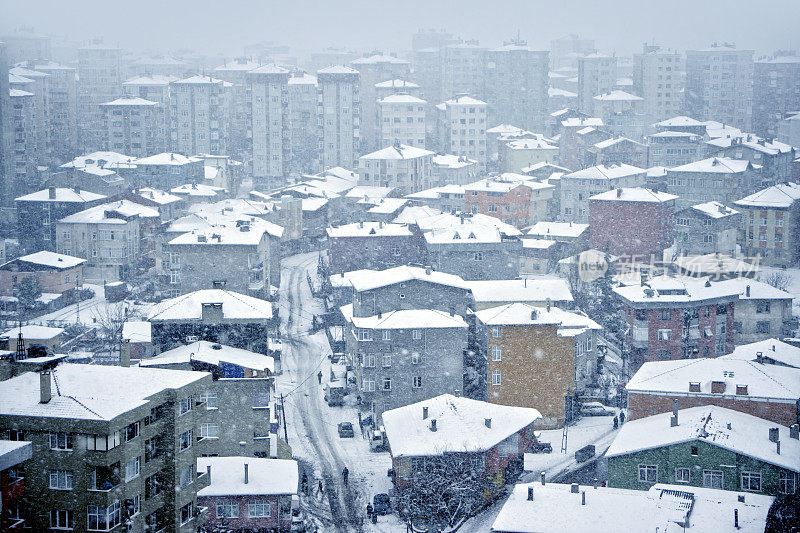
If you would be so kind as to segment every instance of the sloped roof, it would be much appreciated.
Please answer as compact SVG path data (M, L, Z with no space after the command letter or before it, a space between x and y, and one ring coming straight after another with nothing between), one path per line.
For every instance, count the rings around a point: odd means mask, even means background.
M272 304L268 301L227 290L217 289L207 289L196 291L163 301L153 306L148 316L148 321L179 321L202 320L202 308L204 303L221 303L223 320L266 320L271 319L273 315Z

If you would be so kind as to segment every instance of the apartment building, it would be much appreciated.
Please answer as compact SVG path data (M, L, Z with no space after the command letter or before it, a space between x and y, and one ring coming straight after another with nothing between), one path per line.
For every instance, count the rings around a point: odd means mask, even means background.
M435 154L432 159L433 167L433 182L440 186L455 185L464 185L473 181L477 178L479 167L478 161L463 156L459 156L452 154Z
M482 179L464 186L465 210L472 213L479 213L500 219L505 223L521 228L528 226L546 218L548 214L548 205L553 196L554 186L532 180L527 176L510 173L504 173L499 176Z
M469 96L457 96L436 106L438 113L438 132L439 146L442 151L469 158L478 161L481 170L485 170L488 159L486 127L487 103Z
M550 41L551 71L558 71L565 68L570 68L577 69L577 61L579 57L590 54L595 51L595 41L592 39L581 39L577 34L572 34L561 38Z
M726 43L719 45L715 43L710 48L698 50L686 50L686 69L685 102L687 114L700 120L714 120L737 127L743 131L751 131L753 108L753 75L754 67L752 50L737 50L734 45Z
M36 504L25 508L27 524L35 530L68 529L82 531L108 531L124 527L137 532L168 530L184 533L195 532L204 521L204 513L197 505L196 492L207 485L207 478L197 467L199 428L203 414L201 394L211 383L211 374L195 372L62 363L49 370L23 373L0 383L0 431L14 439L32 441L34 461L27 467L25 484L29 499Z
M705 142L706 150L717 156L748 160L755 166L761 167L761 180L764 185L769 185L792 181L792 166L797 154L796 148L774 139L762 139L748 134L737 137L724 137L711 139Z
M614 90L617 80L617 57L597 53L592 53L578 58L577 62L578 72L578 110L587 113L592 113L594 108L593 98L597 95Z
M381 54L375 54L367 57L362 57L354 60L350 63L360 74L360 102L361 106L360 137L362 145L361 150L374 150L387 144L382 137L377 102L379 98L376 84L387 80L406 79L410 71L410 62L391 55Z
M178 152L193 155L203 153L218 155L226 155L227 149L231 109L230 90L233 84L207 76L195 75L190 77L171 82L170 91L171 121L172 125L171 140L173 149Z
M689 164L702 158L704 148L703 137L694 133L674 131L662 131L647 136L646 141L649 147L649 166L673 167Z
M248 119L251 113L249 95L249 72L262 66L259 62L246 58L239 57L231 61L227 61L213 69L213 75L231 84L229 88L230 105L227 150L226 154L246 161L250 159L250 143L248 139Z
M424 234L428 262L434 269L461 276L465 280L513 279L519 275L519 259L522 249L521 234L512 226L498 222L496 225L480 220L466 219L462 222L434 228Z
M152 101L158 102L168 109L170 105L170 83L179 79L175 77L166 75L152 75L150 76L139 76L131 78L123 82L123 89L126 95L137 97Z
M37 283L42 293L56 294L60 295L83 286L83 266L87 260L48 251L40 251L16 258L0 265L0 293L4 296L14 296L16 290L25 278L32 278Z
M398 142L413 147L424 149L426 144L426 114L427 102L419 98L406 94L401 93L385 96L377 101L377 112L378 130L376 134L380 146L388 146Z
M633 59L633 92L643 98L643 111L648 125L677 115L683 110L684 104L683 90L684 82L683 77L682 54L674 50L664 50L660 46L644 44L641 54L634 54Z
M138 97L123 97L112 101L99 104L103 112L103 121L105 126L104 149L129 154L134 157L144 157L150 154L162 152L167 148L167 124L168 108L157 102L148 100Z
M401 224L378 222L358 222L327 228L329 268L331 272L340 273L363 268L384 268L407 264L421 264L426 256L423 238L417 228Z
M97 43L78 49L78 65L77 69L78 83L77 114L78 118L79 148L82 153L100 150L104 144L105 132L103 128L103 115L99 104L111 101L122 95L122 50L113 46Z
M743 252L749 256L759 256L762 264L770 266L783 266L788 267L796 264L798 259L797 238L800 219L800 185L793 183L785 183L772 186L735 201L734 205L742 211L745 234Z
M699 203L718 201L730 206L743 195L747 195L756 191L761 182L760 168L746 160L734 159L723 157L712 157L667 169L667 192L678 195L679 198L675 206L680 209Z
M288 93L289 121L291 145L291 157L289 162L290 170L304 174L316 172L318 166L317 151L318 142L317 107L317 77L301 72L294 72L288 81Z
M675 212L675 239L676 251L682 255L704 255L714 253L720 253L732 256L736 254L738 235L742 227L743 217L741 212L716 201L712 201L687 207Z
M289 124L289 71L276 65L266 65L247 72L246 81L250 100L249 117L249 130L252 136L252 162L254 186L262 186L269 190L284 183L289 174L289 165L291 158L291 132Z
M360 73L353 68L339 65L317 70L317 117L319 128L318 138L321 169L335 167L354 168L360 148L361 108L360 85Z
M360 157L358 161L359 185L387 187L395 188L401 194L412 193L429 188L432 184L432 159L435 152L396 142L382 149Z
M8 150L8 170L6 176L6 182L7 192L14 196L27 194L38 188L40 180L38 176L37 165L37 139L35 94L17 89L11 89L9 93L10 101L9 110L11 111L10 116L11 135L10 142L13 148Z
M49 97L50 93L50 75L44 72L19 66L9 69L9 80L11 89L21 89L33 94L33 101L30 112L33 122L29 129L33 136L33 150L28 154L33 156L34 165L48 165L52 163L51 158L52 142L51 144L50 111Z
M753 117L752 130L756 135L766 138L776 138L779 134L778 123L790 113L800 111L800 56L777 53L772 57L755 60L753 75Z
M602 119L605 130L616 135L624 136L637 141L641 140L644 136L646 127L646 117L643 106L644 100L643 98L618 89L601 93L593 97L593 115Z
M441 70L441 93L437 97L439 101L452 99L461 94L466 94L476 98L483 98L486 69L486 48L479 46L478 42L474 40L459 43L447 44L441 49L439 66Z
M77 155L78 145L78 118L77 114L78 82L75 68L49 61L29 62L30 67L37 71L42 72L48 75L46 87L47 94L50 148L50 154L55 161L62 161L70 159Z
M600 193L626 187L644 187L646 180L646 170L626 164L612 164L594 166L563 175L560 180L560 219L566 222L589 223L589 198Z

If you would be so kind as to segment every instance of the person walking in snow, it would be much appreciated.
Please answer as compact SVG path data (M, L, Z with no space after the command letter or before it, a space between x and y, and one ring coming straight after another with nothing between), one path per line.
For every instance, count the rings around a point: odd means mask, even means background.
M342 472L343 481L346 486L348 482L349 472L348 468L345 466Z
M318 481L318 489L317 494L324 494L323 487L323 483L321 479L319 480Z
M323 374L322 371L319 371L317 375L319 384L321 385L322 378Z

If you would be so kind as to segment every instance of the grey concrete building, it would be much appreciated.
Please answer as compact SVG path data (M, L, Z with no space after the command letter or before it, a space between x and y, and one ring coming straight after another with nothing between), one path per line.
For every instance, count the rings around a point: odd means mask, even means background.
M675 206L678 210L698 203L710 202L716 200L730 206L737 200L758 190L761 183L760 167L755 166L747 160L718 157L714 157L667 169L667 192L680 196Z
M406 79L410 71L410 62L391 55L375 54L353 60L350 64L360 72L360 96L361 110L360 135L363 151L371 151L385 145L380 134L380 126L378 122L378 107L376 102L379 98L377 91L376 84L387 80Z
M167 140L169 135L167 129L167 120L169 113L169 108L157 102L148 100L138 97L122 97L109 102L100 103L103 115L103 122L105 131L103 149L128 154L134 157L144 157L156 153L160 153L167 149Z
M749 161L754 165L761 166L761 173L762 185L767 186L779 183L792 181L792 164L797 154L796 149L792 146L773 139L763 139L749 134L743 137L730 138L726 137L712 139L706 142L706 149L715 156Z
M662 131L646 136L646 142L649 146L649 167L672 167L687 164L700 159L703 153L703 136L688 132L672 131Z
M276 65L264 65L247 73L249 128L251 135L251 154L254 185L264 187L269 191L282 184L289 176L289 162L291 158L291 142L289 120L289 102L288 89L289 71Z
M682 111L684 104L683 88L684 84L684 76L682 62L682 54L674 50L663 50L660 46L644 44L641 54L634 54L633 59L633 92L643 98L643 109L648 125L668 118L677 115Z
M425 233L425 243L427 251L428 262L434 269L457 275L467 280L514 279L519 275L519 259L522 252L522 244L518 231L514 234L504 232L506 228L466 221L446 228L434 229Z
M593 97L614 90L617 79L617 57L597 53L593 53L588 55L578 58L578 109L585 113L592 113L594 106Z
M78 112L79 150L84 153L100 150L103 145L104 136L102 111L99 104L113 100L122 95L121 49L113 46L97 43L78 49L78 65L77 72L79 81L77 102Z
M291 145L291 155L289 166L291 171L306 174L314 172L318 169L318 158L317 149L318 145L317 104L317 77L301 72L296 72L289 78L288 87L289 121Z
M318 147L321 169L340 166L346 168L354 168L360 148L360 110L361 106L360 87L360 72L349 67L339 65L322 69L317 72L318 90L317 120L319 125Z
M233 84L207 76L196 75L191 77L171 82L170 86L172 136L171 141L174 150L185 154L194 155L204 153L226 156L231 109L230 92Z
M800 58L795 52L787 53L776 52L773 57L760 59L755 62L753 76L753 126L752 131L757 135L767 138L773 138L779 136L778 123L790 113L800 111Z
M477 41L473 40L455 44L450 44L443 47L440 52L441 92L437 99L425 98L429 101L445 101L456 97L462 94L471 96L479 99L483 97L486 71L486 48L480 46Z
M34 70L48 74L46 89L47 91L49 138L51 143L50 154L55 161L61 162L71 159L77 155L78 143L78 127L77 104L78 84L75 68L52 62L31 62L30 65Z
M739 232L742 226L742 217L740 212L716 201L711 201L706 203L693 205L675 212L675 248L677 253L681 255L704 255L714 253L734 255L736 251L736 246Z

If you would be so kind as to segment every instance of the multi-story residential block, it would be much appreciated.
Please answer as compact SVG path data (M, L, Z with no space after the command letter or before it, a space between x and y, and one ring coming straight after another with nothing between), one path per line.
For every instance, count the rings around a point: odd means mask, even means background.
M76 257L69 256L48 251L41 251L22 256L0 265L0 293L4 296L14 296L16 290L25 278L31 278L36 281L42 293L63 294L83 285L83 266L87 260Z
M170 106L170 83L178 80L177 77L164 75L153 75L151 76L138 76L127 80L122 84L125 94L132 96L141 98L152 101L158 102L167 108Z
M448 44L441 49L439 65L441 69L441 93L438 97L439 102L455 98L462 93L477 98L483 98L486 68L486 48L479 46L478 42L473 40L459 43Z
M167 148L167 120L168 108L157 102L148 100L138 97L123 97L112 101L99 104L103 111L103 119L105 127L105 134L103 146L105 150L122 152L135 157L144 157L150 154L161 152Z
M357 70L344 66L339 65L317 70L317 118L319 127L318 142L320 165L322 169L341 166L347 168L355 168L360 145L360 110L361 106L360 87L360 74Z
M352 60L351 64L360 74L360 102L361 106L360 137L363 150L374 150L387 144L383 139L377 104L378 98L376 84L387 80L406 79L410 71L410 62L391 55L376 54ZM405 138L401 138L405 143Z
M270 337L274 337L276 324L272 305L269 301L222 289L204 289L165 300L152 307L147 319L151 324L151 338L156 354L194 341L203 340L258 352L265 353Z
M633 81L633 92L643 98L642 109L648 125L678 115L684 108L682 54L673 50L662 50L660 46L644 44L641 54L634 54Z
M0 383L0 428L5 434L32 442L35 462L27 467L26 492L34 505L27 505L27 525L35 530L70 529L81 531L109 531L125 527L138 532L166 529L183 533L196 532L205 517L197 505L196 492L207 485L207 478L197 469L198 445L203 391L211 384L211 374L197 372L63 363L52 369L21 374Z
M703 136L688 132L670 131L666 130L646 136L646 141L649 146L649 166L673 167L688 164L701 158L703 153Z
M409 223L421 217L430 216L435 216L441 213L457 214L465 212L464 188L460 185L444 185L404 196L411 204L396 218L395 222Z
M487 178L465 185L464 190L465 207L466 211L495 217L518 228L526 227L546 218L548 214L548 206L553 194L554 186L536 181L524 175L509 173L505 173L499 176Z
M395 189L401 194L417 192L429 188L432 184L432 160L435 152L395 142L393 145L360 157L358 161L359 185L381 187L390 187Z
M172 129L171 136L172 147L175 151L192 155L203 153L222 155L227 153L227 147L231 108L230 95L231 83L208 76L195 75L191 77L170 82L171 118Z
M743 195L754 193L761 183L761 177L760 168L746 160L734 159L723 157L713 157L667 169L667 192L678 195L676 206L679 210L698 203L719 201L729 206Z
M3 35L0 39L4 42L8 49L9 61L12 63L16 63L26 60L34 59L45 60L52 57L52 39L47 36L35 34L30 28L13 31L15 32Z
M412 225L408 226L400 224L377 222L358 222L327 228L329 269L333 273L340 273L363 268L384 268L407 264L423 264L426 256L424 241L419 229Z
M586 149L585 158L589 164L593 165L610 164L626 164L642 168L648 168L648 145L623 137L611 137L611 138L600 141L591 146Z
M800 185L792 183L785 183L772 186L740 199L734 203L743 212L745 233L743 252L749 256L759 256L762 264L772 266L791 266L796 264L799 256L796 242L800 220Z
M26 525L24 504L26 495L24 473L25 463L32 458L32 443L22 440L0 440L0 504L3 510L3 514L0 518L0 527L4 531L11 533L20 533L24 531Z
M490 224L477 219L432 229L424 234L428 262L434 269L458 275L466 280L515 279L519 274L519 258L522 248L520 232L508 224Z
M466 283L472 294L472 300L470 307L474 312L515 303L521 303L531 306L541 308L547 307L548 303L563 309L569 309L574 307L574 300L568 281L563 279L522 279L508 280L490 280L468 281Z
M10 79L12 89L18 88L33 94L30 112L33 122L29 129L33 135L33 155L34 165L49 165L51 161L51 150L50 105L49 101L50 91L50 74L24 67L18 66L9 70L9 76L16 79ZM21 86L19 82L24 80L27 82Z
M617 79L617 57L596 53L592 53L578 58L577 62L578 72L578 109L585 113L593 113L594 105L593 97L614 90Z
M198 491L198 503L209 509L207 523L210 528L232 528L255 531L261 530L290 531L293 521L292 504L298 493L299 470L297 461L288 459L272 459L237 456L235 457L205 457L198 459L198 469L206 468L210 473L211 479L208 486Z
M559 149L552 141L541 136L537 136L532 138L522 138L500 143L498 154L498 163L500 168L506 172L517 173L530 166L539 163L549 163L554 164L558 161Z
M290 170L301 173L309 173L314 172L318 169L317 149L318 145L317 104L317 77L301 72L294 72L288 81L288 98L291 147Z
M289 71L276 65L264 65L248 72L246 80L250 102L249 111L249 128L252 138L252 164L254 185L263 186L270 190L283 183L288 178L291 155L291 130L289 124Z
M565 398L584 393L586 389L596 378L598 354L596 348L599 325L587 317L553 307L540 308L523 303L513 303L476 312L476 344L488 362L486 399L491 403L524 407L536 405L543 418L537 422L543 427L557 427L572 419L573 413L568 413Z
M626 164L602 164L563 175L560 180L560 206L561 210L560 217L562 221L584 223L589 223L589 197L603 192L626 187L644 187L646 180L646 170Z
M129 279L137 273L140 261L144 258L144 253L148 252L147 245L152 243L150 236L159 223L159 211L127 200L121 200L114 202L95 206L64 217L56 222L56 244L59 253L76 256L87 260L85 271L86 278L96 281L108 280L112 281Z
M191 72L193 67L199 67L198 62L198 58L191 58L186 60L167 55L153 55L149 56L143 56L130 61L126 61L126 67L127 75L132 77L145 76L185 76L187 72Z
M528 230L522 245L526 246L524 241L551 241L556 244L551 248L547 247L552 253L556 260L575 255L589 248L589 239L590 235L589 224L584 224L568 222L539 221ZM542 243L540 247L546 247Z
M743 277L735 277L730 279L719 282L720 286L733 288L738 290L739 298L735 305L734 341L737 346L767 340L776 336L787 337L792 335L797 326L797 322L792 315L792 306L793 296L787 292L760 281Z
M593 97L593 116L602 118L605 130L614 134L627 137L637 141L641 140L644 136L647 122L643 107L644 98L616 89L608 92L604 92Z
M797 155L796 147L774 140L761 139L750 135L738 137L726 137L711 139L706 142L706 150L717 156L748 160L753 164L761 167L761 179L763 185L772 185L778 183L788 182L792 180L792 164Z
M420 85L404 79L389 79L375 84L375 91L376 99L378 100L394 94L406 94L417 97L419 98L422 93Z
M796 369L800 369L800 348L794 345L783 342L775 338L771 338L766 340L743 345L737 346L732 353L722 356L726 359L760 362L765 365L774 365L777 367L788 367Z
M114 100L122 95L122 82L121 49L101 44L93 44L78 49L78 97L77 101L78 116L79 147L81 152L90 152L100 150L104 143L105 133L103 127L103 115L99 104Z
M767 138L776 138L779 134L778 123L790 113L800 111L800 57L793 53L785 55L777 53L772 57L757 60L754 65L753 80L753 126L752 130L756 135Z
M797 378L800 374L797 368L766 363L766 358L770 353L768 343L764 347L760 344L739 346L734 353L715 358L707 358L679 361L665 361L647 362L636 372L625 387L628 394L628 413L631 421L672 411L676 397L680 408L685 408L712 405L745 413L782 425L797 423L797 408L795 403L798 392Z
M783 143L795 147L800 146L800 113L792 115L778 123L778 140Z
M572 34L571 35L556 39L550 41L551 70L556 71L566 68L577 68L577 61L579 57L590 54L595 51L595 41L592 39L580 39L578 35Z
M514 40L501 47L488 50L485 54L485 99L488 105L488 115L489 123L513 123L534 131L544 131L549 101L548 89L549 85L549 52L545 50L536 50L529 47L525 41Z
M277 424L275 419L272 374L276 371L273 357L242 349L202 340L174 348L140 361L140 367L205 372L211 372L214 381L202 392L201 399L206 406L206 412L198 435L201 439L198 445L203 456L229 456L243 454L252 457L275 457L277 450L276 432ZM270 431L271 422L275 422L275 428Z
M734 308L739 296L738 288L710 282L706 279L683 278L660 276L640 284L613 288L625 307L625 317L629 327L626 343L630 348L629 370L635 371L646 361L685 359L696 357L717 357L733 350L734 332Z
M426 142L426 114L427 102L411 95L399 93L387 96L377 101L377 128L376 137L380 146L388 146L398 142L413 147L424 149Z
M604 251L613 255L630 257L639 256L646 261L652 256L660 259L662 251L671 246L673 242L675 225L673 217L677 196L644 188L620 188L591 196L589 200L590 240L590 248Z
M464 185L473 181L477 178L479 168L479 164L476 160L452 154L435 154L432 159L433 176L432 181L440 186L455 185Z
M732 209L717 201L713 201L705 203L693 205L675 212L675 239L676 253L684 255L702 255L716 253L734 255L736 251L739 232L742 226L743 217L739 211Z
M14 202L17 208L18 236L21 249L30 253L41 250L56 251L56 224L58 220L98 204L107 197L103 195L77 189L51 187L40 191L16 198Z
M701 120L714 120L734 126L744 131L750 131L753 108L753 73L754 67L752 50L738 50L732 45L727 43L717 46L716 43L710 48L699 50L686 50L686 61L685 105L688 114Z
M57 161L67 160L77 155L78 145L78 127L77 104L78 85L76 73L76 69L50 61L29 63L34 70L48 74L46 88L47 92L49 137L51 143L50 152L53 159Z
M800 442L797 438L797 427L776 426L773 422L719 406L700 406L657 415L629 422L623 426L606 453L609 463L609 487L646 490L659 481L686 485L776 496L796 493L800 461L796 458L800 450Z
M467 96L457 96L436 106L439 113L438 123L438 136L440 149L444 152L466 157L478 161L481 170L485 169L488 158L487 149L486 120L487 106L486 102Z
M40 181L38 176L37 165L38 160L35 97L33 93L17 89L11 89L9 93L10 99L9 113L12 133L10 140L12 148L8 152L8 156L6 179L7 192L15 197L29 193L37 189Z
M132 160L131 164L135 167L127 172L134 187L152 187L162 190L168 190L186 184L204 183L205 175L205 169L202 158L194 157L188 157L178 153L164 152Z
M243 160L249 160L251 148L248 135L248 121L251 111L251 104L249 98L249 73L262 66L258 61L240 57L213 68L213 75L231 84L229 89L230 101L230 121L228 131L227 154Z

